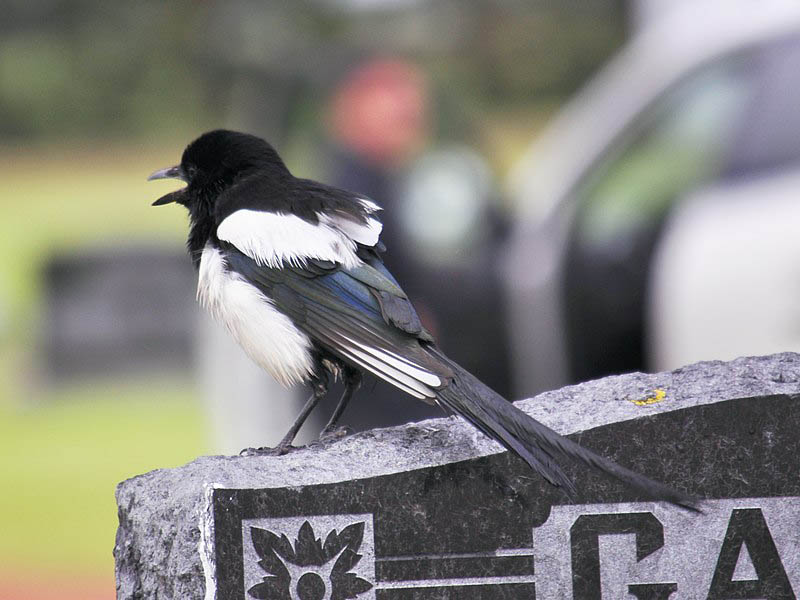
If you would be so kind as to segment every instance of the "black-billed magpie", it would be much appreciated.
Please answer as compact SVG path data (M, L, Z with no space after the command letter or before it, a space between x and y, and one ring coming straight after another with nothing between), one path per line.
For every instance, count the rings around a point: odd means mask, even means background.
M571 457L615 477L650 498L665 500L687 508L695 508L695 498L634 472L563 437L515 407L448 358L439 349L399 285L382 263L380 207L371 199L307 179L294 178L272 146L257 136L217 129L201 136L186 147L179 165L154 172L148 179L178 178L188 185L153 202L154 206L176 202L188 208L190 220L188 250L199 273L197 295L201 304L229 330L250 357L282 384L310 383L313 393L288 433L272 452L285 453L305 419L326 392L329 375L342 378L346 389L321 437L332 434L342 412L360 384L362 372L367 371L419 399L451 410L516 454L551 483L574 495L577 488L556 461Z

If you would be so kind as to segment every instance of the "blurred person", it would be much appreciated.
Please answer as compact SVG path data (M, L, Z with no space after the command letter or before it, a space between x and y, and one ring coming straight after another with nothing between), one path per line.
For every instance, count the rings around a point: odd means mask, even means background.
M361 193L378 202L385 210L382 215L385 224L383 239L392 252L387 258L389 265L401 281L411 279L403 273L409 258L395 208L402 202L398 189L400 182L413 160L419 156L428 143L431 132L431 100L428 80L420 69L411 63L398 59L376 59L362 64L348 73L332 93L327 125L332 143L330 155L330 177L333 184L340 188ZM427 324L435 329L435 324L429 314Z
M367 196L383 207L383 240L388 250L384 260L412 299L426 327L440 340L442 347L458 361L502 395L510 391L503 304L495 274L495 253L503 228L490 203L493 186L486 162L471 149L431 148L435 120L430 83L425 73L410 61L394 58L375 58L351 69L331 93L327 121L329 136L329 167L326 177L335 186ZM372 413L365 411L344 420L356 428L387 425L439 415L434 407L411 405L388 385L378 382L372 390Z

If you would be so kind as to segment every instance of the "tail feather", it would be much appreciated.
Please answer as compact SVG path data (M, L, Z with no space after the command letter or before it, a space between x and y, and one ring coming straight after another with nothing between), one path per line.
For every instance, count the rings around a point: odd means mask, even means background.
M571 497L578 492L576 487L548 451L541 447L534 447L527 441L524 428L516 427L513 421L496 417L494 412L475 402L464 401L465 397L461 386L454 383L438 393L439 400L448 408L461 416L483 433L499 442L509 450L515 453L529 463L531 467L553 485L564 488ZM501 398L501 402L508 403Z
M437 352L437 357L445 362L453 370L454 378L451 385L436 391L439 402L464 418L481 431L524 459L530 466L552 484L563 488L570 498L577 493L575 485L563 471L557 462L568 457L582 462L615 478L652 499L663 500L697 512L699 500L624 467L609 459L601 456L545 426L514 406L468 372Z

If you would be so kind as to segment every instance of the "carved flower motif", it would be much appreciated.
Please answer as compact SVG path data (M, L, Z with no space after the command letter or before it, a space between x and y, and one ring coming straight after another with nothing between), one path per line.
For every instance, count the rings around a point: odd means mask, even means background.
M355 567L362 557L357 551L362 543L365 522L354 523L346 527L339 533L333 529L327 534L324 544L316 537L310 523L306 520L301 527L293 547L285 534L278 535L268 530L252 527L251 534L254 548L260 559L258 563L269 575L248 590L249 595L260 600L341 600L352 599L372 588L371 583L349 571Z

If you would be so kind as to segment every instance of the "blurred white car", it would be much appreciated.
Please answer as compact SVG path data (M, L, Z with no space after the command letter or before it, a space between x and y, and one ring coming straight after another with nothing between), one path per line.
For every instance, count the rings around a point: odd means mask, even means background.
M518 213L509 244L506 274L515 388L518 397L611 373L672 368L701 359L728 359L741 355L800 350L800 140L800 3L694 2L639 34L564 108L516 166L509 182Z

